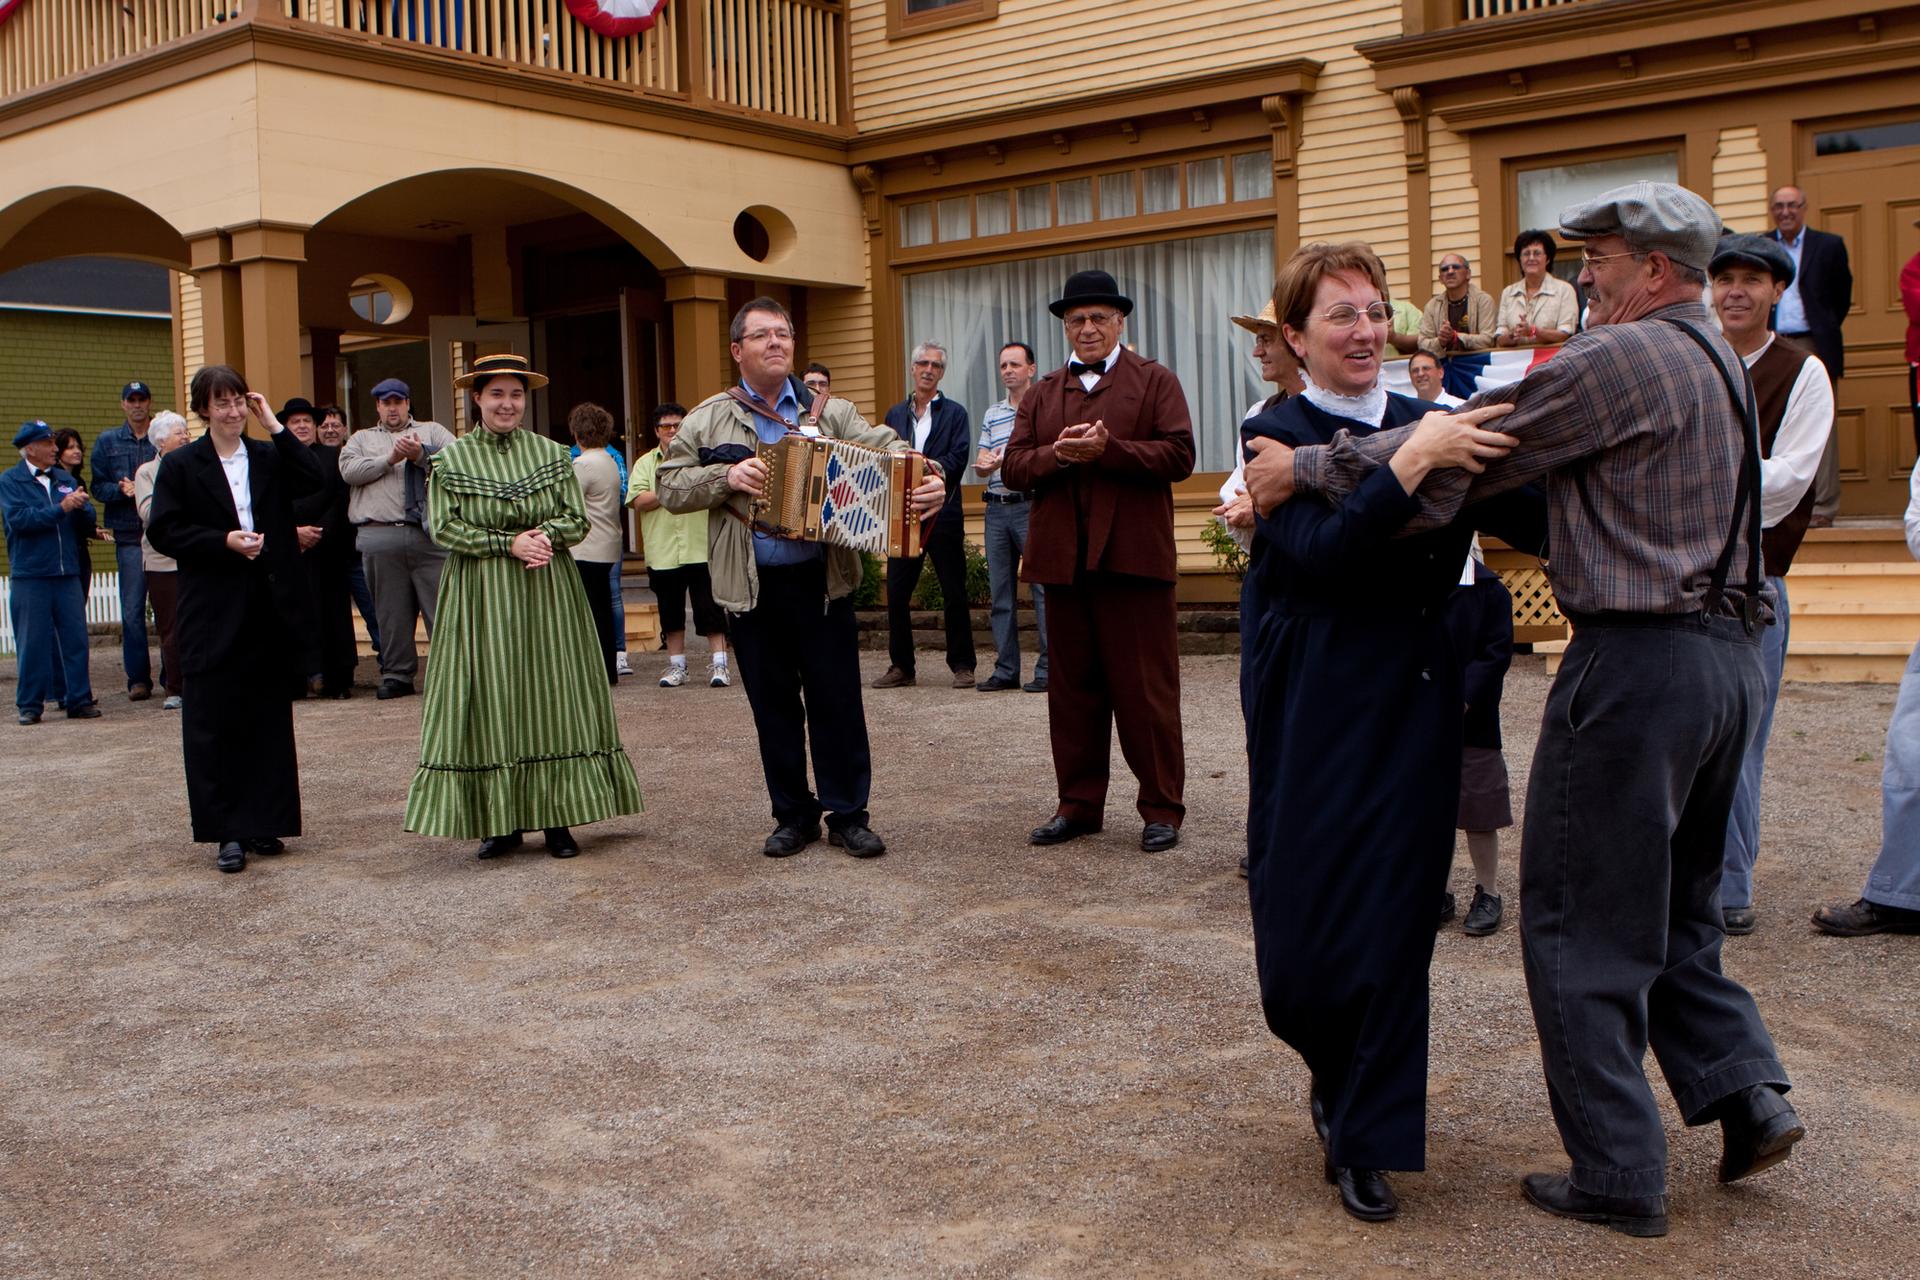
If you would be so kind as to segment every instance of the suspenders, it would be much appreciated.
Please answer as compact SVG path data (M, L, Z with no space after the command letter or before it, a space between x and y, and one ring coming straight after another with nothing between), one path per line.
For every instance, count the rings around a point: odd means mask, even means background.
M1732 374L1708 338L1692 324L1674 318L1662 318L1687 334L1707 355L1721 375L1743 427L1743 452L1737 494L1729 533L1714 569L1704 607L1705 614L1716 615L1724 600L1727 581L1744 520L1749 544L1747 574L1741 616L1749 635L1756 630L1762 585L1761 472L1758 424L1755 397L1750 375L1742 362L1740 383L1736 383Z

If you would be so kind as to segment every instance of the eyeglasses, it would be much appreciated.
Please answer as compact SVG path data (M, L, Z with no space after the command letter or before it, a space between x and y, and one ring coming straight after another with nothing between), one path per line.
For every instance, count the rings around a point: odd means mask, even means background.
M1441 264L1439 268L1440 273L1445 273L1455 271L1464 271L1468 269L1465 263L1453 263L1451 264Z
M1090 313L1074 313L1065 317L1064 322L1067 329L1075 329L1089 325L1103 327L1119 318L1116 314L1104 312L1092 312Z
M1373 324L1389 325L1393 317L1392 307L1385 301L1371 303L1363 311L1348 304L1338 304L1319 314L1319 318L1333 327L1341 329L1352 329L1364 315Z
M245 397L221 397L211 401L211 408L227 411L239 410L244 412L248 406Z
M924 368L929 369L942 370L946 367L944 361L922 360L913 361L914 368Z
M1583 249L1581 257L1582 263L1588 266L1621 258L1628 258L1641 259L1648 255L1644 252L1635 252L1631 251L1613 254L1594 255L1589 251Z
M762 329L744 333L742 337L742 342L761 343L772 340L779 341L787 341L792 339L793 335L791 330L784 328L777 329Z

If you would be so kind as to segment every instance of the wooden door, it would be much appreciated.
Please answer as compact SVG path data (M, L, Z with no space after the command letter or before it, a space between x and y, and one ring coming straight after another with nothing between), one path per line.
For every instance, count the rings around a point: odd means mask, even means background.
M1836 385L1836 432L1842 488L1842 516L1896 516L1906 509L1915 450L1904 343L1907 322L1898 291L1899 268L1920 249L1920 230L1913 225L1920 212L1920 121L1886 121L1823 123L1808 128L1803 139L1801 183L1808 196L1808 225L1844 236L1854 280L1853 304L1845 324L1846 376Z

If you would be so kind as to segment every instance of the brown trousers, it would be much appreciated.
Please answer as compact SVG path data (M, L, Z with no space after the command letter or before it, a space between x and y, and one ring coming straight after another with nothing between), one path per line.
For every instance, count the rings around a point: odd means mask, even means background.
M1047 584L1048 703L1051 743L1059 791L1059 814L1081 824L1102 825L1109 779L1112 730L1117 725L1122 755L1140 783L1136 806L1144 821L1180 826L1183 820L1184 754L1179 699L1179 671L1174 584L1129 575L1082 573L1072 585Z
M183 678L175 638L175 622L178 594L178 572L148 570L146 574L147 589L162 642L165 689L169 695L181 695Z

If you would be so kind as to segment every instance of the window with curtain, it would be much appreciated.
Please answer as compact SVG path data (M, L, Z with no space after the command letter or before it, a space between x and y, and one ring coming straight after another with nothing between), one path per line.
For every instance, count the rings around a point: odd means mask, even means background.
M1230 471L1239 424L1248 405L1270 393L1251 358L1251 335L1231 324L1228 316L1256 310L1273 285L1273 231L1264 229L909 274L904 279L903 368L913 344L923 340L941 341L948 349L948 370L941 390L968 409L976 439L981 413L1004 396L997 375L997 354L1003 342L1025 341L1035 349L1041 375L1058 368L1068 357L1061 323L1046 310L1069 275L1079 270L1106 269L1136 303L1121 340L1140 354L1166 365L1181 381L1194 422L1198 471Z
M1615 187L1640 180L1673 183L1678 181L1678 153L1666 151L1655 153L1517 170L1515 175L1519 229L1539 228L1557 232L1559 212L1571 205L1585 201Z

